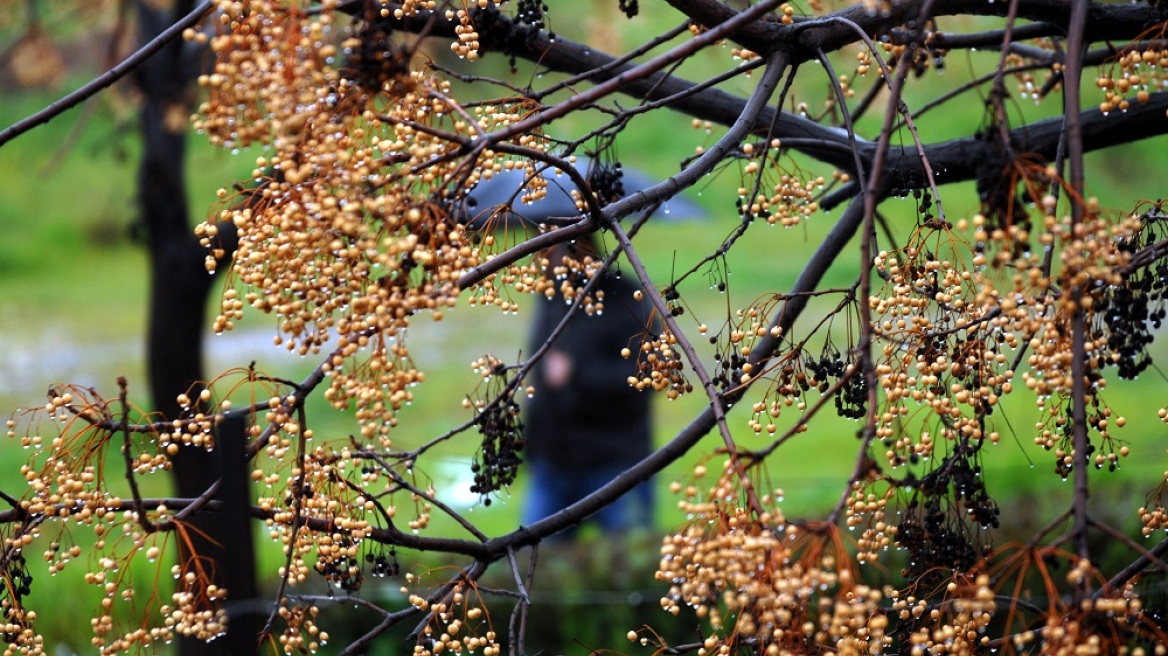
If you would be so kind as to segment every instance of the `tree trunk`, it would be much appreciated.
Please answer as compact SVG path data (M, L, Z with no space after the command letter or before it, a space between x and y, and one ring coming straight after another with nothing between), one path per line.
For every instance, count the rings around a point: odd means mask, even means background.
M196 400L203 384L202 339L206 324L205 307L214 279L204 268L205 249L198 243L191 226L184 177L185 142L194 67L183 54L184 42L180 40L166 46L139 69L137 83L143 95L141 123L144 150L138 178L138 202L149 254L151 282L147 358L153 407L169 419L181 414L176 398L185 392ZM225 503L223 516L199 514L190 522L189 543L181 543L179 558L184 562L195 556L206 560L214 583L228 591L229 630L226 636L210 643L194 640L181 640L180 651L184 656L243 655L257 652L258 621L254 601L257 597L254 551L248 513L250 498L245 450L246 426L242 420L224 422L218 430L216 450L185 447L174 457L173 473L178 497L197 497L223 476L218 498ZM138 4L139 39L144 44L170 25L171 14L144 0ZM172 15L182 15L193 9L191 0L178 0Z

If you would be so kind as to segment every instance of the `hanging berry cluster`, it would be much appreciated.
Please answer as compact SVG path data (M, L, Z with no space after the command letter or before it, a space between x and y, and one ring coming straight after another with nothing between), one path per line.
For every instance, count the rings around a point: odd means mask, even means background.
M591 190L596 196L601 207L619 199L625 195L622 166L617 160L612 162L595 162L588 172L588 179Z
M987 491L978 456L978 445L967 442L961 444L919 480L910 473L901 484L911 489L910 499L895 532L897 544L908 552L909 565L904 574L908 580L918 581L927 589L953 573L968 571L982 555L982 548L989 546L978 541L980 535L969 524L981 529L996 528L999 524L1000 510Z
M364 555L364 560L369 569L370 575L379 578L399 576L401 570L401 566L397 557L397 552L395 548L390 547L387 552L379 546L374 546Z
M782 147L781 140L775 139L759 149L750 143L743 144L742 149L747 162L742 168L744 183L738 190L737 208L743 219L763 218L768 224L792 228L819 211L818 197L826 182L825 177L807 174L791 164L791 170L786 170L778 164L777 153ZM755 177L758 177L758 191L754 193ZM694 127L699 127L700 122L695 120Z
M348 593L359 591L364 581L364 575L360 560L357 553L359 546L350 536L344 536L334 545L330 545L335 548L335 554L331 557L319 557L313 568L330 584Z
M340 79L375 94L384 90L395 96L403 96L415 86L410 69L412 54L407 46L393 42L392 30L380 23L365 23L354 27L352 36L342 43L345 66L339 69Z
M1134 379L1152 363L1148 348L1168 313L1165 307L1165 300L1168 295L1168 263L1156 255L1163 246L1159 243L1168 233L1164 215L1158 205L1140 216L1143 228L1129 237L1118 241L1118 249L1131 259L1123 272L1123 283L1116 285L1098 285L1092 292L1097 315L1101 321L1097 328L1107 332L1107 344L1119 377L1125 379ZM1144 261L1155 261L1149 266L1142 266Z
M489 495L510 486L516 478L522 460L522 453L526 444L519 404L509 395L492 404L476 417L482 441L471 468L475 480L469 491L480 495L484 505L490 505L491 499Z
M207 266L214 269L220 228L229 222L239 237L231 270L244 293L228 290L215 330L230 330L246 305L280 317L278 342L301 354L319 353L327 342L333 350L327 399L339 409L356 408L362 438L389 447L389 432L424 375L415 368L405 341L405 332L414 316L427 313L436 320L459 298L458 277L483 261L485 254L434 199L449 197L509 165L487 150L478 162L461 161L459 135L473 135L512 123L533 106L525 100L475 107L477 118L464 121L448 102L450 84L426 71L408 48L392 43L392 33L380 24L357 21L339 50L329 40L335 18L330 2L312 16L276 0L264 0L246 8L235 2L221 2L221 31L209 39L217 59L215 71L199 80L210 91L194 122L215 143L236 149L257 142L271 151L257 160L252 187L234 196L220 191L229 207L197 230L209 250ZM244 73L263 70L284 73L288 85L260 84L261 76ZM526 148L542 147L537 134L516 138ZM489 283L479 302L497 302Z
M804 364L804 370L811 373L815 386L821 394L827 393L831 387L832 381L847 377L843 385L833 399L840 416L855 419L863 418L866 414L867 396L867 387L862 373L858 367L849 347L846 358L829 340L818 359L808 357Z
M787 521L777 506L782 491L761 495L762 514L755 514L743 507L738 497L742 487L735 474L730 461L705 491L698 484L707 473L706 465L697 465L691 485L673 484L674 492L685 491L678 505L691 519L681 530L663 539L657 578L670 584L660 604L668 612L678 616L685 608L710 627L702 646L702 654L736 653L739 648L762 654L830 652L847 653L881 653L891 645L885 633L888 625L880 608L885 596L879 588L865 585L847 550L838 528L831 524L801 524Z
M1054 455L1056 474L1069 476L1076 457L1069 413L1072 321L1079 312L1086 330L1085 395L1088 463L1114 471L1130 450L1113 436L1127 421L1110 410L1104 397L1104 369L1114 365L1125 375L1135 371L1149 340L1143 333L1155 322L1164 293L1153 253L1161 239L1157 213L1107 220L1091 200L1081 222L1054 215L1055 200L1044 197L1042 228L1037 236L1020 225L995 224L982 215L954 224L926 220L901 250L879 253L874 266L885 287L869 299L877 357L875 365L882 394L874 435L893 471L908 469L899 479L892 473L862 478L853 493L848 524L865 528L862 544L873 550L890 538L910 554L909 580L968 569L983 557L982 530L997 527L999 508L988 493L979 462L982 445L1001 439L993 421L1002 398L1014 392L1017 378L1025 383L1042 415L1033 442ZM912 490L900 520L891 526L885 512L886 501L900 489ZM833 363L805 357L799 367L809 379L821 378ZM1159 504L1149 503L1143 522L1157 525ZM1042 256L1045 247L1055 252L1050 261Z
M1099 110L1105 114L1115 111L1126 112L1132 107L1132 102L1142 105L1148 102L1152 92L1163 88L1168 76L1168 51L1162 40L1153 39L1142 43L1129 45L1115 57L1112 65L1101 70L1095 84L1104 93L1104 100L1099 103Z
M407 586L401 587L401 593L407 595L410 604L426 615L418 633L417 642L412 653L418 656L436 656L440 654L472 654L481 653L485 656L500 656L501 652L497 634L493 627L481 596L477 589L467 582L460 582L435 602L411 591L409 585L420 586L422 579L411 574L406 574Z
M520 407L514 398L516 381L510 378L510 368L501 360L488 354L476 359L471 368L482 377L482 382L475 392L479 397L473 400L469 397L463 401L463 406L476 412L473 422L481 438L471 465L473 481L469 491L479 495L483 505L491 505L491 495L508 487L514 482L523 461L522 454L526 445ZM529 386L525 391L530 395L536 391Z
M515 22L520 24L527 25L538 30L543 30L546 26L545 22L546 14L549 10L547 3L542 0L518 0L516 7L514 18Z
M838 415L856 420L867 415L868 395L867 384L858 364L855 347L850 337L843 352L832 342L831 325L838 316L853 320L855 297L853 290L842 292L843 298L812 333L800 341L781 341L772 351L771 358L752 364L749 359L757 340L765 336L786 340L779 326L768 326L763 320L777 313L780 306L789 300L780 295L770 296L750 307L736 312L735 321L728 332L710 339L719 347L714 359L718 366L713 377L715 384L730 391L759 377L767 381L765 398L755 403L750 426L755 433L774 433L783 408L792 407L801 412L807 409L807 395L811 392L832 396ZM809 352L811 341L824 340L817 356Z
M24 598L30 594L33 578L29 572L23 553L16 552L5 558L4 582L0 587L0 617L3 621L0 625L0 637L7 645L36 644L35 634L32 625L36 618L36 612L25 609ZM10 545L5 549L13 549Z
M675 399L684 394L692 392L693 388L685 373L685 365L678 344L676 336L667 330L651 338L646 337L642 342L638 356L637 373L629 377L628 384L638 390L651 389L665 392L668 399ZM621 351L624 357L629 357L631 352L627 348Z

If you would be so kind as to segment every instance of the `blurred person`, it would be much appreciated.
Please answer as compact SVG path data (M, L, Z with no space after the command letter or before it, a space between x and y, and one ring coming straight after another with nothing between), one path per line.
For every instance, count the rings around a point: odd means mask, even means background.
M643 336L656 330L649 302L633 300L640 287L610 269L598 274L601 278L591 292L593 298L603 298L603 311L588 314L581 307L530 373L535 395L525 403L524 417L529 487L521 520L528 525L556 512L594 492L649 454L652 448L651 394L631 387L627 379L637 373L637 357L622 358L622 348L638 354ZM639 528L652 529L654 497L651 484L645 481L592 517L605 531L620 533ZM546 343L572 306L560 291L561 280L555 280L556 294L537 299L528 353L534 353ZM597 255L594 241L558 245L548 253L549 271L561 265L565 257L580 260L586 255ZM560 536L572 535L574 527Z
M652 448L651 393L638 391L627 383L637 372L638 357L622 358L622 348L638 354L643 336L660 332L649 302L633 300L640 287L614 270L605 270L592 293L593 298L603 297L604 312L587 313L580 308L528 376L536 394L524 404L526 463L529 485L522 514L523 524L532 524L584 498L648 455ZM484 179L463 195L454 209L455 218L474 230L534 229L554 219L569 219L580 215L568 178L545 166L537 172L547 182L545 195L535 202L520 202L531 181L524 169L506 169ZM553 272L567 257L580 262L587 255L599 258L595 235L572 243L559 245L548 251L548 278L557 286L554 295L537 299L528 353L533 354L547 342L571 306ZM653 528L654 496L650 482L644 482L592 517L607 532ZM582 157L574 164L604 202L653 186L655 181L643 173ZM662 204L659 214L671 220L705 218L705 211L685 198L671 198ZM585 283L580 273L568 273L579 279L571 281L576 288ZM558 534L560 539L573 535L578 526Z

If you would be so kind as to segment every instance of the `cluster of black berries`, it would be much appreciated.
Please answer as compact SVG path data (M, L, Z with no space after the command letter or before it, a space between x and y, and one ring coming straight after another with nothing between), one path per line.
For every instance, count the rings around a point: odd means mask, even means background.
M907 198L916 189L920 189L924 182L915 172L911 172L900 173L897 180L893 181L889 193L890 197L901 198Z
M976 563L977 552L962 523L950 521L948 515L942 510L938 498L929 498L922 504L913 498L898 527L896 537L897 543L906 550L910 562L901 574L909 580L916 581L925 589L931 589L942 583L948 577L948 571L966 571Z
M910 474L901 484L913 487L913 496L898 527L897 542L907 550L910 559L904 575L912 579L920 578L928 585L938 583L946 576L942 570L966 570L974 564L978 556L978 549L970 535L967 519L982 529L999 527L1000 509L987 492L976 450L963 444L944 458L941 464L918 480ZM937 580L925 580L933 576Z
M636 16L639 12L639 5L638 0L618 0L620 10L630 19Z
M866 379L862 372L857 371L846 381L834 400L838 414L842 417L853 419L863 419L867 413L868 389Z
M839 379L848 369L848 364L832 344L827 344L818 358L808 356L804 362L804 370L811 374L811 382L822 396L832 387L832 379Z
M484 505L490 505L491 500L487 495L502 489L513 483L523 460L521 456L525 443L519 405L510 398L490 406L480 414L477 422L482 438L482 445L471 467L475 481L469 490L482 496Z
M681 302L681 296L675 287L669 286L663 290L662 295L663 298L669 308L671 316L680 316L685 313L685 309Z
M625 191L622 180L623 176L622 166L618 161L607 164L597 162L589 172L589 183L593 192L597 197L601 206L606 205L619 199L625 195Z
M390 548L388 555L384 553L379 553L367 552L364 557L365 562L371 567L370 574L375 577L391 577L399 574L401 568L397 558L396 549Z
M9 585L0 586L0 598L6 592L10 595L10 599L4 599L0 604L0 612L3 618L3 624L0 628L0 638L6 643L13 644L19 639L26 624L23 612L23 598L31 593L31 584L33 579L29 571L23 553L16 552L8 560L5 567L5 577Z
M1158 329L1162 324L1165 312L1162 305L1154 310L1149 306L1151 286L1144 281L1154 276L1147 276L1142 280L1129 280L1125 286L1111 288L1104 296L1103 318L1108 330L1107 342L1115 363L1119 377L1123 379L1134 379L1153 362L1146 348L1154 339L1149 324Z
M387 82L392 85L409 83L409 65L411 54L408 47L395 44L392 40L392 31L390 27L373 24L364 24L355 35L356 44L351 40L346 42L345 53L345 65L339 72L343 78L372 93L382 92Z
M720 389L724 391L733 389L740 385L743 373L742 366L747 363L747 358L734 350L730 350L728 355L724 355L720 352L715 354L716 367L711 381ZM712 343L717 338L711 338Z
M992 94L986 101L983 127L975 133L975 137L984 140L988 145L986 157L978 163L976 182L982 213L987 219L987 232L1011 227L1029 232L1031 228L1031 219L1027 209L1034 193L1041 195L1047 190L1053 181L1042 173L1032 172L1026 176L1023 193L1018 193L1019 179L1016 166L1014 145L1005 141L996 104L1001 98ZM1021 242L1014 244L1015 255L1020 255L1030 245ZM980 252L984 251L986 243L979 243L976 248Z
M529 26L538 30L545 29L546 25L545 20L548 9L547 3L540 0L518 0L517 6L514 18L516 23Z
M847 365L838 350L828 345L818 358L808 356L804 361L804 370L810 373L818 391L822 394L827 392L831 385L831 379L837 379L844 375Z
M953 489L954 500L962 504L970 518L983 529L996 529L1000 524L1001 510L986 490L986 480L981 474L981 467L974 456L962 452L951 456L952 464L946 461L945 466L947 470L945 478ZM926 489L927 483L922 482L922 490Z
M941 464L922 478L918 485L920 494L927 497L938 498L948 496L951 489L953 502L964 507L970 518L983 528L998 528L1000 511L996 503L988 494L980 465L975 451L967 447L960 447L945 458Z
M363 575L360 561L355 557L347 555L317 561L314 567L325 579L328 583L341 589L348 593L356 592L363 586ZM351 539L346 537L338 543L339 551L344 552L351 550L353 543Z
M922 77L929 68L931 64L934 69L938 71L944 71L944 51L936 48L917 47L917 43L909 44L909 46L912 50L912 64L914 74L918 77Z
M911 61L915 76L920 77L928 70L930 63L939 71L944 69L944 50L928 46L929 38L936 29L936 25L929 23L922 23L916 20L909 20L901 28L899 37L906 45L911 55Z
M1156 215L1144 215L1144 229L1132 238L1121 241L1117 246L1123 251L1130 253L1136 265L1120 286L1101 286L1092 291L1097 314L1102 317L1107 334L1108 346L1120 377L1126 379L1134 379L1153 362L1146 349L1154 339L1153 331L1161 327L1166 316L1165 301L1168 296L1168 264L1162 254L1147 249L1161 240L1165 232L1162 216ZM1147 257L1141 257L1145 252L1153 255L1146 266L1140 266Z
M803 362L800 358L798 353L794 353L774 369L775 392L778 396L793 398L800 397L811 389L813 379L803 368Z
M806 357L803 369L811 374L811 380L822 395L830 389L832 380L837 380L844 376L850 367L855 366L851 358L846 358L832 345L828 344L818 358ZM867 411L867 385L862 372L856 371L848 379L836 395L834 401L839 415L846 418L857 419L863 418Z

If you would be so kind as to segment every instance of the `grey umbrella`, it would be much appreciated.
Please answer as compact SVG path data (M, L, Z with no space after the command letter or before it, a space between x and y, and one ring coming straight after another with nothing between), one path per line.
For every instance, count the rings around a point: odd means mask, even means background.
M529 204L521 201L526 189L531 187L526 171L522 169L501 171L475 185L457 205L456 218L473 229L481 229L489 225L504 227L516 221L528 226L535 226L554 218L572 219L580 214L571 193L575 186L568 174L556 175L554 168L541 166L540 174L547 182L546 196ZM674 197L662 204L656 213L672 220L690 220L707 218L707 212L696 203L681 197ZM621 181L625 195L654 186L658 181L643 173L623 167ZM578 171L587 178L592 160L580 157L575 164Z

